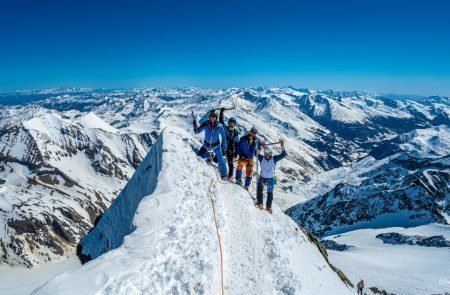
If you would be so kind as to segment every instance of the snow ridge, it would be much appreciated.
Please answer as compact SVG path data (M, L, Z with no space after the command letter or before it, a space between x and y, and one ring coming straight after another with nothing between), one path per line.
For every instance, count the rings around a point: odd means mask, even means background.
M211 179L216 177L213 169L193 154L193 146L199 144L185 131L174 126L163 130L156 146L146 158L118 199L104 215L95 230L83 240L83 252L95 256L105 250L103 234L109 237L121 227L128 228L127 222L132 222L136 230L124 238L123 244L91 261L75 272L58 275L32 294L220 294L220 264L218 244L212 218L208 189ZM324 258L293 221L276 206L273 215L255 209L248 192L235 185L216 182L211 192L216 204L218 224L222 239L224 255L225 294L352 294L346 286L330 268ZM161 161L160 172L146 172L146 166L154 163L155 157L159 152ZM146 190L138 187L146 181L155 183L157 174L157 183L153 193L142 198ZM131 209L137 202L139 205L135 215L130 219Z
M86 259L94 259L107 252L120 246L123 242L124 237L132 232L136 228L133 224L133 218L135 213L142 198L153 193L156 187L158 174L161 168L161 157L162 141L160 137L143 161L117 198L112 204L101 216L99 221L90 234L85 237L80 243L77 250L81 256L85 256ZM121 226L111 227L118 219Z

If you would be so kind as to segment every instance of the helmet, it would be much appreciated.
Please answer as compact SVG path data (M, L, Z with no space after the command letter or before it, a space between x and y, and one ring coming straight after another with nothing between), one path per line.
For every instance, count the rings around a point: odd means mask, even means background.
M215 109L211 110L208 112L208 116L210 117L213 116L217 117L217 114L215 110L213 110Z
M228 123L235 123L236 125L236 119L234 117L230 117L228 120Z
M272 152L271 148L267 147L264 147L264 155L272 155L273 152Z
M258 132L256 128L254 127L252 127L250 131L251 133L258 134Z

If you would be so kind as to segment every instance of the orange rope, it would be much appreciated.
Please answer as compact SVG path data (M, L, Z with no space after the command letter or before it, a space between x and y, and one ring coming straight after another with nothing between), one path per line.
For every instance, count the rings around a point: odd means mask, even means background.
M218 228L216 215L214 203L212 196L212 194L211 189L214 182L214 180L212 177L211 181L208 194L210 198L213 212L214 223L216 230L219 247L220 256L221 266L221 287L222 295L224 294L224 280L223 261L223 255L222 250L221 239L220 234Z

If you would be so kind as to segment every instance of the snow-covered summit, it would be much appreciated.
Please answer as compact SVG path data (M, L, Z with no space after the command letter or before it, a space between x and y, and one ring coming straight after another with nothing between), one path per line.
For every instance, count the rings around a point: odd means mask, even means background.
M423 129L418 129L410 132L406 134L400 136L400 148L403 150L416 157L431 158L435 157L436 158L444 156L450 154L450 127L447 125L442 125L431 128Z
M81 242L83 255L95 258L76 271L59 275L37 290L32 294L220 294L222 278L220 248L223 255L223 277L225 293L230 294L351 294L350 290L332 270L322 255L290 218L283 214L276 206L273 215L255 209L252 199L248 192L235 185L219 182L213 168L195 155L193 149L198 143L184 130L177 128L166 128L121 194L104 214L95 229ZM212 203L216 211L216 220L214 216ZM220 246L217 231L220 237Z
M89 114L84 115L79 119L79 123L84 127L90 129L95 129L95 128L104 130L105 131L112 133L118 133L118 130L107 123L94 113L92 112L87 113Z

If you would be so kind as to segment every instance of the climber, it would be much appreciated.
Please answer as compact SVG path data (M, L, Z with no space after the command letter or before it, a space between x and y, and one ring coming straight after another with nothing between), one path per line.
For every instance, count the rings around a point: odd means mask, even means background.
M244 186L244 188L248 190L249 185L250 187L253 171L254 159L255 152L259 144L257 137L257 129L254 127L252 127L249 133L241 138L238 143L237 149L237 153L239 157L238 164L236 170L236 183L242 186L242 170L245 165L246 167L246 176Z
M361 294L361 295L363 294L364 282L361 278L357 285L357 293L358 295Z
M222 179L227 179L228 177L227 169L223 154L226 149L227 145L225 133L223 127L223 125L218 122L217 118L217 114L215 110L211 110L208 114L209 120L204 121L199 128L195 117L193 121L194 129L196 134L205 131L205 137L204 142L198 153L199 156L204 157L208 151L210 160L215 156L219 164L219 171Z
M281 154L273 156L273 153L271 149L263 144L258 148L256 152L258 160L261 166L261 170L257 185L257 207L262 210L263 208L263 190L264 186L267 186L267 193L266 210L272 214L272 210L273 192L275 184L275 173L276 163L286 157L287 154L285 150L284 144L284 140L280 139L280 144L282 152ZM263 146L264 148L264 156L259 154Z
M234 160L237 156L237 147L239 140L239 135L236 124L236 120L233 116L228 119L228 124L225 128L225 133L227 140L227 149L225 154L227 158L228 166L228 178L231 179L233 175L234 167ZM219 122L225 126L224 119L224 114L225 108L221 108L219 118Z

